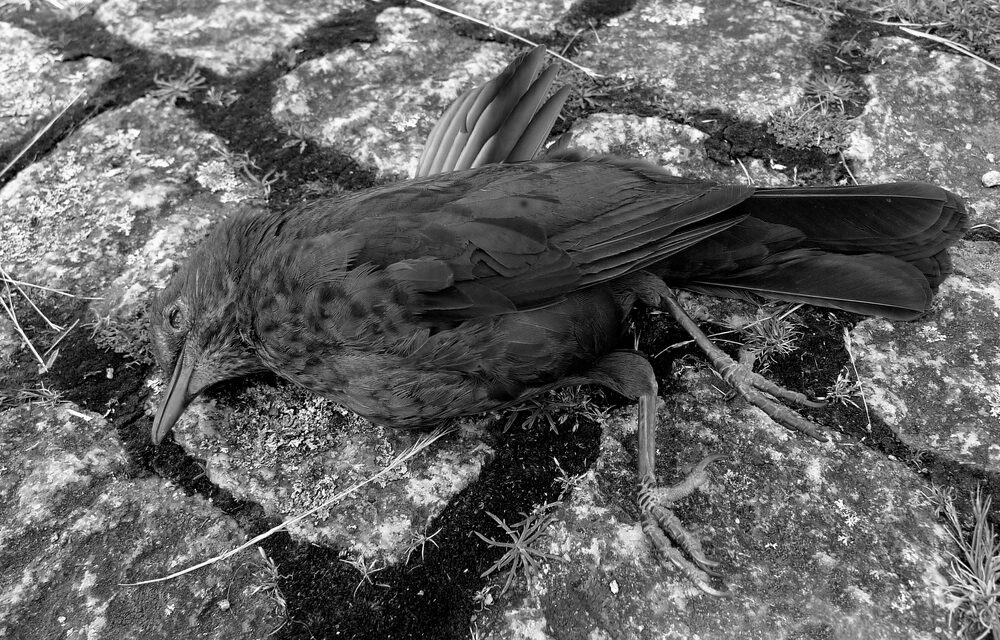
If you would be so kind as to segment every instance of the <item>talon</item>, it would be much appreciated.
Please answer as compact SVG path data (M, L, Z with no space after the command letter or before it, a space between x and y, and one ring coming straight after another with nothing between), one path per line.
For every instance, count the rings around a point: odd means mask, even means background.
M718 597L731 597L732 593L728 591L721 591L713 588L703 582L698 581L694 582L695 586L708 595Z
M725 593L708 586L707 582L722 575L714 569L721 563L707 558L698 539L685 529L671 508L675 502L689 495L709 480L707 469L712 463L727 458L723 455L714 454L704 458L678 483L669 487L656 487L654 479L647 474L640 483L640 504L644 511L643 528L661 558L675 567L702 591L712 595L721 595Z
M708 582L719 574L714 570L720 564L706 557L698 539L687 532L670 507L677 501L685 497L709 480L707 469L710 465L727 457L717 454L707 456L698 462L687 476L674 486L662 488L656 486L655 472L656 383L652 368L643 360L641 365L648 380L648 390L639 397L638 420L639 476L638 502L642 512L642 527L664 566L673 566L704 593L719 597L726 593L710 587Z
M781 401L810 408L820 408L827 406L825 402L811 399L801 393L786 389L756 373L746 364L738 363L718 348L701 330L683 309L669 290L660 293L659 304L668 310L678 322L706 354L719 375L735 390L777 422L806 434L824 443L828 439L820 433L819 427L796 412L780 403ZM768 394L772 399L763 394Z
M720 579L725 578L723 573L712 568L707 568L702 570L704 570L706 574L713 578ZM720 563L712 563L717 565Z
M704 473L708 466L716 462L727 460L728 456L721 454L710 454L701 460L694 468L693 472L697 472Z

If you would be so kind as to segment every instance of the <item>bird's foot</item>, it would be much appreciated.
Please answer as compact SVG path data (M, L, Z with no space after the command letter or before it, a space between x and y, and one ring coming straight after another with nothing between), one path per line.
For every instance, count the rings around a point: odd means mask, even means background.
M693 492L708 480L707 466L725 457L720 455L711 455L702 460L680 483L664 488L657 487L652 476L648 475L640 479L639 494L639 504L642 510L642 528L651 541L662 563L672 565L704 593L715 596L724 596L728 593L709 586L710 577L719 577L715 569L719 564L707 558L698 539L687 531L672 510L673 505Z
M710 595L719 596L727 594L709 586L710 577L719 575L713 569L718 565L706 557L697 538L688 533L671 509L676 503L693 492L708 480L707 467L724 456L715 455L705 458L678 484L664 488L657 487L655 477L656 386L651 369L646 362L645 367L650 380L650 390L639 397L638 423L638 449L639 491L638 500L642 515L642 526L664 566L673 566L705 593Z
M660 295L660 302L673 316L705 353L722 378L751 403L762 410L775 421L802 432L820 441L828 440L820 431L818 426L787 406L783 402L803 407L818 408L825 407L826 403L809 399L804 394L786 389L757 373L753 372L750 366L736 362L713 343L686 313L671 293Z
M737 362L716 347L717 353L706 352L721 378L752 404L764 411L768 416L779 423L802 432L820 441L826 442L828 438L820 432L818 426L781 402L812 408L820 408L827 406L825 402L812 400L803 394L785 388L755 372L748 365Z

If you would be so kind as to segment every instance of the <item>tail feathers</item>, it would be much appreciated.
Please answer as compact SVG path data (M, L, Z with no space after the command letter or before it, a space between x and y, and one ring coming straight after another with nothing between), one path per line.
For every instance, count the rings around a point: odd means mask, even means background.
M953 244L966 232L968 221L964 204L958 196L942 188L924 183L899 183L850 187L784 188L761 189L739 206L756 219L793 227L803 232L807 245L828 251L853 254L884 253L915 264L936 256Z
M927 279L932 290L936 291L943 280L953 272L951 258L947 250L943 250L933 256L910 262L920 270Z
M469 90L454 102L436 124L429 136L418 164L416 177L477 167L493 163L526 161L534 157L546 139L570 91L568 87L562 88L543 103L558 70L552 65L538 76L545 59L545 46L539 46L531 51L518 57L500 74L482 86Z
M747 299L749 293L768 299L797 302L897 320L911 320L923 313L930 305L932 292L928 279L917 267L894 257L880 254L848 255L827 253L818 250L804 249L780 253L759 266L732 274L685 282L682 287L708 294Z

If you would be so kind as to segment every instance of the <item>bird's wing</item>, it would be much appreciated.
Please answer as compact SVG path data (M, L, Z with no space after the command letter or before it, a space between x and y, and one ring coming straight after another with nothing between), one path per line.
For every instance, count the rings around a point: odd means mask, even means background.
M390 185L315 207L289 221L286 232L304 235L328 229L348 230L364 241L353 262L374 264L415 294L411 304L417 312L448 322L552 304L573 291L596 285L645 267L737 223L745 215L732 209L753 192L751 187L724 186L672 177L656 166L637 161L599 158L585 161L551 161L492 166Z
M556 66L550 66L538 76L545 59L545 46L538 47L514 59L503 72L483 85L466 91L446 111L429 134L416 171L416 177L477 167L492 163L525 161L533 159L547 137L570 91L568 87L561 88L545 101L557 71Z
M760 189L736 207L750 216L741 223L659 263L653 271L671 283L715 295L745 297L750 294L902 320L912 319L929 308L933 289L951 269L947 249L965 232L967 216L961 200L946 190L921 182L843 187L770 188Z

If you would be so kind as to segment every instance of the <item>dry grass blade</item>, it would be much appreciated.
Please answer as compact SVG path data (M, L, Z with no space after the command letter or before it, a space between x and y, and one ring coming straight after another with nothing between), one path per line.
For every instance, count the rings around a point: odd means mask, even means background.
M1000 66L993 63L977 55L962 45L946 38L929 33L915 30L897 23L878 21L872 21L878 24L882 24L890 26L895 26L904 32L913 36L927 39L936 42L952 49L964 55L972 58L984 64L997 71L1000 71Z
M986 223L982 223L971 226L969 230L973 231L981 229L988 229L995 232L1000 233L1000 228L994 226Z
M795 0L781 0L787 3L812 11L829 16L836 17L841 17L845 15L843 12L828 8L817 6L815 6Z
M425 0L415 0L419 3L429 7L492 29L517 40L534 47L538 46L538 44L501 27L447 7ZM592 77L604 77L590 69L572 61L559 54L550 50L546 52L557 59L582 71Z
M48 131L52 128L57 121L74 105L85 92L86 88L79 91L71 100L68 104L63 107L57 114L53 116L45 126L37 132L18 154L14 156L0 172L0 178L7 173L34 144Z
M56 331L63 331L63 327L52 322L38 307L22 288L14 283L14 288L50 329ZM11 291L11 280L7 279L7 274L0 267L0 275L4 281L5 289L5 293L8 299L8 303L13 307L13 297Z
M27 282L11 278L7 272L0 266L0 280L17 287L24 287L41 290L42 291L68 297L76 298L84 300L102 300L102 297L81 296L59 289Z
M7 271L0 265L0 280L3 284L3 294L0 298L0 304L11 321L16 331L38 362L42 371L47 372L51 367L58 355L57 346L79 322L79 319L65 329L51 321L39 308L28 294L23 287L33 288L70 297L77 297L70 293L44 286L32 284L12 278ZM51 330L60 332L60 334L44 353L40 354L24 330L16 313L14 301L14 291L19 294ZM92 300L99 298L83 298Z
M864 392L864 388L861 382L861 379L856 366L856 360L852 350L850 334L847 328L844 328L843 333L845 348L848 354L852 369L853 369L858 390L863 403L866 416L867 425L867 429L870 433L872 429L870 414Z
M17 317L13 307L13 301L9 286L5 285L5 292L6 300L0 296L0 306L2 306L12 323L15 330L20 336L23 342L29 349L39 363L43 370L46 370L46 366L45 361L35 348L33 344L24 331Z
M845 157L842 150L838 151L841 162L844 168L854 185L858 185L859 183L851 170Z
M351 486L321 504L287 520L241 545L227 552L204 561L180 571L161 577L130 583L119 583L119 586L136 586L168 581L229 558L317 512L326 509L365 486L384 476L412 459L439 440L454 431L454 427L440 427L423 436L409 448L394 458L382 470Z

